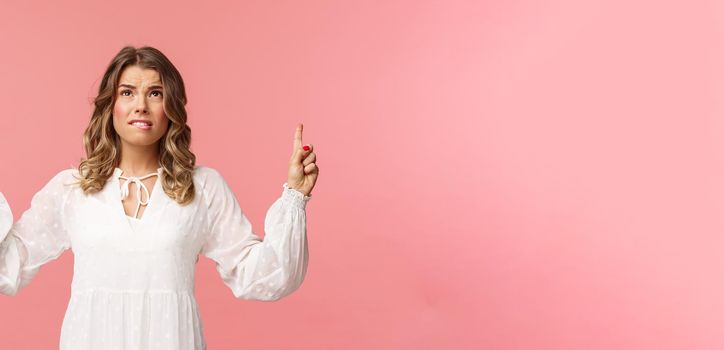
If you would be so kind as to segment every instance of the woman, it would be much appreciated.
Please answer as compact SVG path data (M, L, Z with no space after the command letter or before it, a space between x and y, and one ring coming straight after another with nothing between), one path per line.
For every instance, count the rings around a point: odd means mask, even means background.
M238 299L271 301L284 297L300 287L306 273L308 257L305 208L319 172L311 145L302 145L302 124L297 126L287 180L280 195L266 213L264 241L253 233L252 228L225 179L213 168L195 165L195 156L189 148L191 138L185 109L186 97L182 78L170 61L158 49L124 47L108 67L102 80L91 120L83 136L87 156L77 167L60 171L32 198L30 207L15 223L4 196L0 192L0 293L14 295L31 281L41 266L71 248L75 257L71 296L61 330L60 349L206 349L202 324L193 293L195 264L201 254L215 261L220 277Z

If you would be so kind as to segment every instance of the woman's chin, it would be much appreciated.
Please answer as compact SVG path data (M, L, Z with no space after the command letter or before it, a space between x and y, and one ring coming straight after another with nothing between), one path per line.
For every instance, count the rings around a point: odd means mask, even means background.
M133 147L145 147L154 145L158 142L159 138L156 138L148 136L139 136L135 135L137 136L132 136L128 138L123 139L126 144Z

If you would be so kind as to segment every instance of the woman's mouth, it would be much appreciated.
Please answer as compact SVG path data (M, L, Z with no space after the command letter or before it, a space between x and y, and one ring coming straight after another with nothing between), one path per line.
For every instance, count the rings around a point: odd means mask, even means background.
M151 124L146 122L136 121L138 122L135 122L129 123L133 126L139 129L144 130L150 130L151 128Z

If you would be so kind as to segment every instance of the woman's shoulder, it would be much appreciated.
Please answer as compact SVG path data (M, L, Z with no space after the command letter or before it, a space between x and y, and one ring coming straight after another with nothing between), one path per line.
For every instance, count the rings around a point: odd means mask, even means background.
M231 190L225 179L217 169L209 166L199 165L194 167L194 181L198 186L197 191L201 194L208 200L213 200L210 198L219 198L219 193L224 193Z
M217 183L224 180L224 179L220 172L215 168L209 166L203 165L195 165L194 170L194 176L201 184L205 185L209 183Z
M212 167L204 165L195 165L194 168L194 175L197 176L204 177L215 176L219 176L220 174L218 170Z
M81 178L79 170L73 166L66 168L62 169L56 172L51 179L50 182L56 182L65 185L70 185L77 184Z
M80 178L78 170L72 167L68 167L49 173L51 174L44 175L45 177L44 185L42 187L41 192L45 192L49 191L53 194L56 195L62 192L68 192L70 189L78 187Z

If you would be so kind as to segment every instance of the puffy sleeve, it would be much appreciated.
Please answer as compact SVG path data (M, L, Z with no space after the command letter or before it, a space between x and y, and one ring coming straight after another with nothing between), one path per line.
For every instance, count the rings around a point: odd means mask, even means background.
M0 294L13 296L33 279L42 265L56 258L71 246L63 222L63 208L68 192L65 182L68 178L70 169L66 169L55 175L40 191L33 195L30 206L14 224L13 215L5 196L0 191Z
M252 225L241 209L233 193L225 179L214 168L205 168L207 172L203 192L208 214L206 240L201 250L202 254L216 262L216 268L225 284L230 288L236 298L249 300L272 301L277 300L291 293L300 287L306 273L308 258L308 250L306 234L306 204L311 197L289 187L285 182L281 194L267 211L264 223L265 236L263 241L252 231Z

